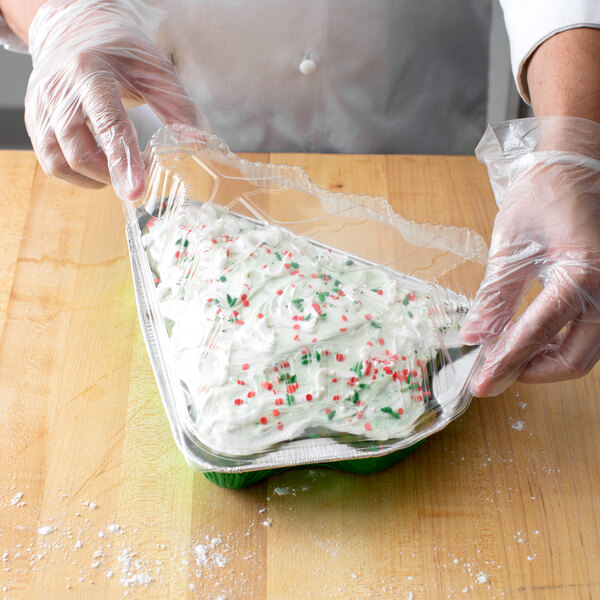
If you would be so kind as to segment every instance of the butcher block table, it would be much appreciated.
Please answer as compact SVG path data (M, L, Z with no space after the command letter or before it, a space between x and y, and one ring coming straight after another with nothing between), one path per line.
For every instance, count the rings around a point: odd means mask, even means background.
M82 190L45 177L31 152L0 152L2 250L0 264L0 599L111 599L115 598L231 600L246 599L435 599L439 598L558 599L600 598L600 387L598 368L581 380L547 385L514 385L498 398L474 400L467 412L402 462L369 477L319 468L288 471L241 491L222 490L188 467L174 444L146 352L137 316L121 207L111 189ZM495 206L483 167L470 157L291 155L248 155L252 159L302 165L317 184L336 190L385 196L408 219L475 228L489 241Z

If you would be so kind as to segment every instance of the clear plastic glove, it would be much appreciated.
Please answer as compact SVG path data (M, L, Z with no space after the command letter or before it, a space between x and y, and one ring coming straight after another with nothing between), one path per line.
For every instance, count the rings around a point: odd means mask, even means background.
M37 12L29 32L29 50L32 56L33 66L25 100L25 123L40 164L46 173L81 186L99 187L112 181L118 196L135 200L144 190L144 170L135 129L124 108L146 102L167 123L198 124L194 105L181 86L173 66L152 41L164 13L153 9L138 0L49 0Z
M479 397L499 394L517 378L524 382L547 382L573 378L585 375L600 358L600 125L587 120L567 117L546 117L512 121L488 127L476 151L478 158L486 164L499 208L494 225L486 273L461 334L464 342L486 344L485 362L472 384L473 393ZM541 281L543 289L515 321L511 320L535 280Z

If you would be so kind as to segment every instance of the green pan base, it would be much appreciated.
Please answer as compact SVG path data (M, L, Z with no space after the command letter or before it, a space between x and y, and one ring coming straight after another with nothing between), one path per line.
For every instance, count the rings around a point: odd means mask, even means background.
M238 473L205 472L204 476L213 483L221 487L231 489L240 489L287 470L298 468L304 468L325 467L357 474L369 474L378 472L402 460L422 444L423 440L409 447L384 456L328 463L304 465L300 467L288 467Z

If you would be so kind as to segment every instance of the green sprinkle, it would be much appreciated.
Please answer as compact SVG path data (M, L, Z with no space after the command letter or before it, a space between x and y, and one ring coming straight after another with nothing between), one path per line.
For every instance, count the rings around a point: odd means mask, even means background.
M221 282L225 282L226 281L226 277L223 275L219 278Z
M337 288L339 288L340 287L342 282L336 279L334 282L334 286Z
M409 318L413 318L413 315L411 311L407 311L407 313L409 317Z
M328 313L323 313L318 317L323 320L324 319L326 318L327 314Z
M331 410L327 415L328 420L331 421L334 417L336 412L335 410Z
M369 384L361 383L359 385L360 390L361 389L369 389L370 387L370 385Z
M232 298L228 293L227 296L227 301L230 307L233 307L235 304L237 300L237 298Z
M315 355L317 362L319 362L321 358L321 356L319 352L317 351L316 350Z
M175 323L173 320L166 318L164 320L167 331L169 336L171 336L173 327Z
M356 404L359 400L359 396L358 391L355 390L352 398L352 402Z
M392 416L393 418L398 419L400 418L400 415L390 407L386 406L381 408L381 411L388 414Z
M282 261L282 259L281 255L277 252L274 253L276 257L279 261Z
M296 375L289 375L289 373L287 379L289 383L295 383L296 381Z
M304 320L306 321L310 320L311 316L310 312L307 316L305 316Z
M349 259L350 260L347 260L345 264L347 265L345 266L352 266L354 263L354 261L353 261Z
M375 327L376 328L381 329L382 327L383 326L379 323L373 320L370 321L371 326Z
M363 364L362 366L362 361L360 361L356 363L350 370L354 371L360 378L362 375L362 370Z
M286 395L286 400L288 405L290 405L295 402L295 399L293 395L287 394Z
M404 306L408 305L409 301L409 294L408 294L403 298L402 303Z
M325 291L323 292L319 292L317 295L320 301L320 302L324 302L325 298L325 297L329 296L329 292Z
M291 262L290 265L293 269L297 269L299 268L299 264L296 262Z
M299 310L301 310L302 309L303 299L299 298L298 299L294 299L293 298L292 303L296 305Z

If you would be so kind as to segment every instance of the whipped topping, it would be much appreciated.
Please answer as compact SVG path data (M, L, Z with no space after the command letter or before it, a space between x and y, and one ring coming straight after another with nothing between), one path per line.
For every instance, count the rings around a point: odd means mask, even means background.
M169 336L175 367L188 402L188 430L203 444L218 453L241 456L267 450L281 442L306 437L351 434L362 439L384 440L402 436L425 411L430 396L428 372L441 347L441 331L458 324L458 313L433 301L433 286L408 284L413 280L318 245L283 228L256 222L211 205L198 203L187 208L176 221L151 218L144 227L143 240L155 278L156 291Z

